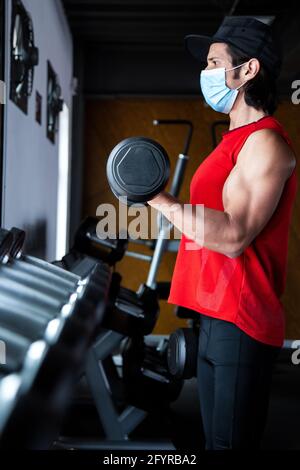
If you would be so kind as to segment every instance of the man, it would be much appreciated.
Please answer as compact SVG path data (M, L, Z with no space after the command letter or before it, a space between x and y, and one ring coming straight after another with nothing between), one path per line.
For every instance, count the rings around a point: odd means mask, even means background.
M296 192L296 159L288 136L279 122L271 116L276 108L276 79L279 75L281 61L269 26L251 17L227 17L213 37L190 35L185 38L187 49L200 61L207 60L207 66L200 74L200 85L205 100L215 110L229 115L230 121L229 131L223 133L222 141L197 169L190 186L190 211L185 210L185 204L163 191L148 203L161 211L182 233L168 301L199 312L201 319L197 375L200 404L207 449L259 448L266 420L273 365L284 340L284 313L280 298L285 288L289 226Z

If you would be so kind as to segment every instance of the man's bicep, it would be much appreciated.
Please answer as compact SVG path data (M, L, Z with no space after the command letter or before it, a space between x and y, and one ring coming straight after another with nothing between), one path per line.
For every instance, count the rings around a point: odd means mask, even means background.
M229 215L231 221L236 230L237 236L243 246L248 246L251 242L261 231L270 219L275 211L281 197L286 178L276 169L270 165L266 164L258 165L254 157L249 165L243 164L237 165L230 174L224 186L223 197L223 203L225 212Z

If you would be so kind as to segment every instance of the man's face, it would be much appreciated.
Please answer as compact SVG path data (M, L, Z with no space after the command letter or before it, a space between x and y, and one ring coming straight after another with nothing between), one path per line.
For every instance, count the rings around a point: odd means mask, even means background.
M205 70L209 70L223 67L227 70L233 67L232 60L227 48L227 43L213 43L210 47L207 57L207 65ZM229 88L237 88L241 84L241 80L239 76L236 71L241 69L229 70L231 71L226 72L226 83Z

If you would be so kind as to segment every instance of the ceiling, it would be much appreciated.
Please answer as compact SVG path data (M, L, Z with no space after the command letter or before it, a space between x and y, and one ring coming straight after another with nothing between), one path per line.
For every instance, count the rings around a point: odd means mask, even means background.
M113 0L62 0L74 37L76 66L80 63L83 69L83 87L86 94L174 94L189 94L198 93L198 65L184 52L183 39L186 34L211 34L215 32L224 17L229 15L274 16L273 26L276 33L280 36L285 56L283 71L280 78L280 88L282 95L289 92L292 80L300 77L300 20L298 2L293 0L286 0L280 3L273 0Z

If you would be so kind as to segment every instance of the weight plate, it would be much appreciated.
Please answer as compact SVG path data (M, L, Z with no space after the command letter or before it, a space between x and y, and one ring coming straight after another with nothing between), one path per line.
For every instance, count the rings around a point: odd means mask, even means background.
M154 140L143 137L131 137L122 141L116 145L110 154L107 163L107 178L113 193L118 197L127 197L129 204L138 203L143 203L152 198L164 189L168 181L170 173L170 164L168 156L166 152L162 146Z

